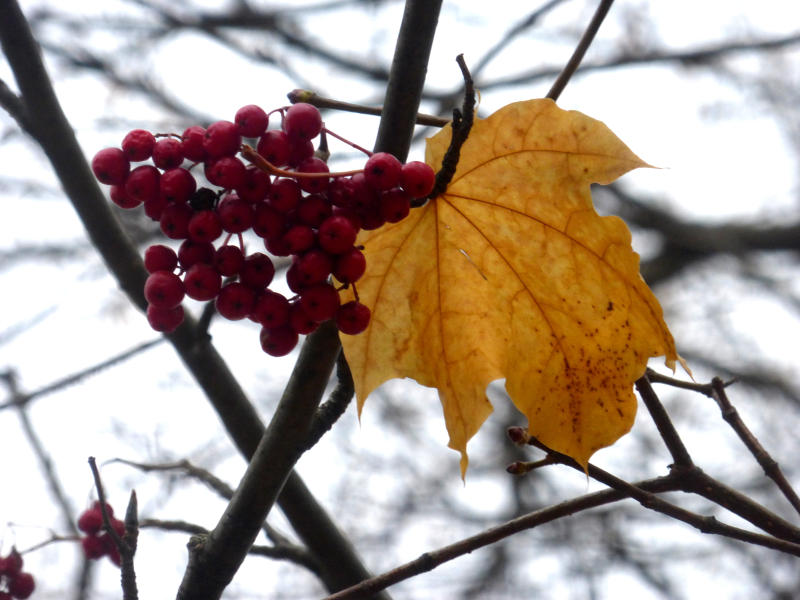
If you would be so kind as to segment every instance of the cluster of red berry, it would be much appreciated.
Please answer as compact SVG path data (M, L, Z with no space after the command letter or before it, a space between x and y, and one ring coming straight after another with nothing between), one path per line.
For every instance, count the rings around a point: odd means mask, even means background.
M94 560L107 556L116 566L120 566L121 562L119 551L113 539L108 532L103 531L103 518L99 501L95 501L91 508L87 509L79 516L77 524L79 530L86 534L81 540L82 549L86 558ZM112 507L106 503L106 510L109 516L111 525L120 537L125 534L125 526L121 520L114 518Z
M30 597L35 588L35 582L33 576L29 573L22 571L23 563L23 558L14 547L6 557L0 557L0 600L25 599Z
M240 108L233 121L218 121L206 128L192 125L181 134L153 134L140 128L127 133L120 147L98 151L91 164L98 181L111 185L110 199L124 209L143 205L146 215L159 222L165 236L182 242L177 252L163 244L152 245L145 253L145 266L150 274L145 285L149 322L156 331L172 332L183 320L183 296L202 301L214 300L219 314L230 320L249 318L262 326L260 339L263 351L275 356L285 355L296 346L299 334L309 334L325 321L333 318L341 332L352 335L362 332L369 323L371 309L359 302L355 284L365 271L366 261L355 239L360 229L374 229L407 216L413 199L425 197L433 189L435 174L427 164L416 161L403 164L389 153L370 153L325 128L318 109L302 102L267 113L255 104ZM319 135L335 137L368 154L363 170L331 174L325 161L315 155L313 140ZM276 272L270 256L293 257L285 278L294 296L289 298L268 288ZM262 239L267 252L245 252L242 234L250 230ZM352 285L356 300L341 304L338 291ZM202 164L204 178L212 187L198 186L192 169ZM280 129L268 129L270 114L280 114ZM255 139L256 149L242 143L243 138ZM131 161L153 161L131 169ZM229 243L235 234L239 244ZM247 165L237 154L253 164Z

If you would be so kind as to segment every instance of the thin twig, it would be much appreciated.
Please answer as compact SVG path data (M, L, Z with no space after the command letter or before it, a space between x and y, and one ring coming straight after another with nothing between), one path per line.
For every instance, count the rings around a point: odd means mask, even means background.
M68 496L63 487L50 455L34 427L26 408L26 397L18 388L16 373L10 369L0 374L0 379L4 379L11 397L10 404L16 406L22 429L34 453L38 460L44 477L55 501L61 510L64 523L73 535L78 535L78 530L74 521L75 510Z
M569 60L553 84L546 97L556 101L577 69L613 3L613 0L601 0L601 1L584 33Z
M0 410L13 407L23 407L33 400L42 396L59 391L66 387L80 382L85 379L126 360L135 356L164 341L163 336L149 341L142 343L89 367L67 376L56 380L32 392L26 393L20 392L11 400L0 404Z
M230 500L234 494L234 489L229 485L209 471L193 464L185 459L170 463L153 464L143 463L118 458L111 461L133 467L143 472L160 472L181 471L183 475L204 483L221 497L226 500ZM289 539L274 528L269 523L265 522L262 527L268 538L277 545L290 545Z
M123 593L123 600L138 600L138 591L134 566L134 556L136 552L138 541L139 528L138 519L138 501L135 491L131 491L124 519L125 531L124 535L122 539L123 543L119 548L121 561L121 582Z
M635 382L635 386L647 408L658 430L660 435L672 457L675 465L690 467L693 463L689 453L662 404L645 375Z
M0 105L11 117L15 119L20 128L30 133L32 130L29 116L26 108L20 97L15 94L1 78L0 80Z
M651 383L659 383L668 385L676 388L694 391L712 398L713 390L711 384L704 384L691 381L685 381L662 374L648 367L646 373L647 380Z
M138 593L133 563L138 535L137 516L137 504L135 492L132 492L126 512L125 519L125 529L124 538L120 536L112 524L108 508L105 492L95 458L91 456L88 460L95 484L105 531L113 541L120 555L121 563L121 581L123 593L123 600L138 600Z
M248 554L266 557L278 560L287 560L304 567L319 576L321 572L320 564L305 548L289 543L284 544L276 544L272 546L254 545L250 548ZM170 531L188 533L194 535L207 535L209 530L196 524L181 520L143 519L140 524L141 528L156 529L163 531Z
M376 116L381 116L383 112L383 107L375 107L346 102L341 101L321 96L311 90L296 89L287 94L288 99L293 103L304 102L323 109L331 109L346 112ZM442 127L449 123L449 119L432 115L421 113L417 113L415 120L418 125Z
M712 533L749 543L762 546L800 557L800 531L750 500L750 508L782 528L790 530L792 535L777 537L756 533L722 523L712 516L705 517L682 508L617 477L594 465L588 464L588 476L612 488L623 492L640 503L643 507L663 514L692 526L704 533ZM718 482L704 474L696 466L674 468L670 475L678 484L678 489L685 491L696 491L697 481L704 481L704 496L723 506L725 502L710 493ZM570 467L583 473L587 471L571 457L554 451L531 435L529 443L550 455L559 463ZM774 531L775 527L767 524L767 528ZM788 541L785 537L792 538L798 541Z
M716 377L712 380L713 396L721 411L722 418L730 425L770 479L772 479L796 511L800 514L800 499L784 475L779 465L764 448L755 436L744 423L738 412L727 397L724 383L720 378Z
M440 565L484 547L494 544L501 540L518 533L592 508L615 502L627 497L625 493L615 490L605 490L574 498L552 506L532 512L454 543L435 550L423 553L418 558L356 585L329 596L324 600L354 600L363 598L370 594L434 569ZM673 491L674 487L669 477L662 477L636 483L636 488L657 492Z

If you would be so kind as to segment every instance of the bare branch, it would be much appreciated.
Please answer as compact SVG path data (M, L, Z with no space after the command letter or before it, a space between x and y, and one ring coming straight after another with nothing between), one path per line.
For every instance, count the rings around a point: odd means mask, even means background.
M578 43L572 55L545 97L556 101L572 76L578 68L584 56L612 5L614 0L601 0L587 28Z
M779 465L766 450L742 420L738 412L727 397L725 385L721 379L715 377L711 384L713 391L712 396L719 406L722 417L732 428L762 468L767 477L773 480L786 498L799 514L800 512L800 499L784 475Z

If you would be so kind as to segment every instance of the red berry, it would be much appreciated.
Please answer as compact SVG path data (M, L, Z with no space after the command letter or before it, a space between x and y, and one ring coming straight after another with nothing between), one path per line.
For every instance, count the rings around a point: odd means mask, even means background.
M336 257L333 270L333 276L339 281L343 283L352 283L358 280L364 274L366 267L366 260L362 252L358 249L353 247L346 252Z
M206 131L203 147L208 157L213 158L218 158L224 156L233 156L238 152L241 142L241 136L237 125L228 121L219 121L210 125Z
M81 544L84 555L86 558L91 560L100 558L106 554L106 550L105 545L99 536L93 535L89 535L81 539Z
M149 323L154 330L165 333L171 333L181 324L184 318L184 308L180 305L173 308L161 308L150 305L147 309L147 318Z
M194 212L188 204L169 204L164 209L160 218L160 227L163 233L171 239L186 239L189 234L188 226Z
M297 206L297 219L302 223L311 227L319 227L325 219L332 215L332 209L330 204L324 196L320 194L312 194L303 198Z
M336 177L330 180L327 191L327 196L331 204L338 207L350 207L352 192L352 186L351 179L346 177Z
M277 357L284 356L290 353L296 346L298 342L298 333L293 330L287 323L280 326L272 328L262 327L260 334L260 341L262 349L269 355Z
M160 195L156 197L147 199L144 203L144 213L150 218L155 221L159 221L163 215L163 212L169 203L167 199Z
M296 167L297 165L310 158L314 155L314 146L311 141L299 138L293 138L289 137L289 149L288 164Z
M268 125L268 116L266 112L257 105L252 104L244 106L237 111L235 115L234 121L238 126L240 134L244 137L258 137L264 133Z
M204 210L194 214L188 224L189 237L192 241L199 242L211 242L217 239L221 235L223 231L219 216L215 210Z
M290 304L289 315L289 327L298 334L307 335L318 329L319 323L312 319L305 311L299 302L294 302Z
M379 228L384 225L386 221L379 206L373 206L360 213L362 220L362 229L367 230L374 230Z
M21 600L29 598L35 589L35 582L33 577L30 573L24 572L19 572L14 578L10 580L8 588L12 597Z
M365 164L364 169L364 175L368 183L376 190L380 191L387 190L399 184L402 168L402 164L394 155L384 152L380 152L372 155Z
M159 308L173 308L179 305L183 299L185 292L182 280L176 275L167 271L158 271L149 275L145 283L144 290L144 294L149 304Z
M400 188L393 188L381 193L380 204L380 209L381 217L387 222L392 223L396 223L408 216L410 209L410 203L411 197L407 192Z
M273 263L267 255L262 253L253 253L245 258L244 264L239 274L241 283L250 287L257 291L261 291L268 286L274 277L275 269Z
M98 152L93 158L91 165L92 170L96 178L102 183L110 185L119 185L124 183L130 170L130 163L121 149L117 148L106 148Z
M418 161L412 161L402 165L401 169L400 186L414 198L422 198L427 196L433 189L435 182L435 174L432 168L424 162Z
M267 288L257 299L250 317L258 323L267 328L274 328L286 324L289 316L289 303L286 297Z
M183 162L184 156L181 141L174 138L169 137L158 140L155 145L152 152L152 159L155 166L163 170L167 170L179 167Z
M109 194L112 201L121 208L126 209L134 208L140 205L141 201L137 199L129 197L125 191L124 184L117 184L111 186Z
M102 506L100 500L95 500L92 504L91 509L100 512L102 515ZM107 514L109 518L113 518L114 514L113 507L109 503L105 503L105 509Z
M16 576L22 569L24 561L20 553L13 547L8 556L0 559L0 575L6 575L12 577Z
M292 254L300 254L312 248L316 241L316 235L313 229L305 225L296 225L289 228L282 238L289 248Z
M79 517L77 524L79 530L87 534L92 535L100 531L103 524L102 515L99 510L90 509L83 512Z
M284 228L286 219L285 215L279 212L267 204L263 203L256 206L252 227L254 232L259 236L263 238L270 239L276 238L282 235Z
M312 105L305 103L297 103L288 108L284 117L283 124L283 128L289 137L298 138L305 140L310 140L316 137L320 132L322 128L322 120L321 115L318 109Z
M125 534L125 525L122 520L111 517L110 520L112 527L119 537L123 537Z
M300 303L307 316L317 322L322 322L334 317L340 304L339 295L335 288L331 285L327 283L318 283L307 287L303 290L300 296Z
M275 166L279 167L288 165L290 150L290 145L288 137L285 132L277 130L272 130L264 133L259 140L256 148L257 153Z
M300 259L295 256L292 261L292 263L287 270L286 275L286 281L290 290L296 294L299 294L306 285L298 268Z
M320 247L327 252L333 254L340 254L350 249L353 245L357 236L357 231L353 226L350 220L342 216L330 216L322 222L319 228L318 236Z
M350 301L339 307L336 312L335 319L336 325L340 332L350 335L355 335L364 331L370 322L371 312L367 306L356 301Z
M292 254L287 242L281 237L265 238L265 247L268 252L274 256L286 257Z
M182 242L177 253L178 262L182 270L186 271L196 264L212 264L215 254L214 245L210 242L201 242L188 239Z
M159 182L160 196L170 202L181 203L187 202L192 195L196 190L196 181L191 172L183 168L176 168L165 171L161 176Z
M242 184L235 188L236 191L241 199L252 204L265 200L270 189L271 185L271 180L268 174L251 165L245 168L245 176Z
M118 549L114 547L108 550L108 555L109 559L115 566L120 567L121 563L121 556Z
M350 201L348 206L358 213L362 213L369 210L372 207L377 204L377 193L367 182L365 175L362 173L357 173L350 178L350 183L349 187L351 192Z
M250 314L255 303L255 293L253 289L239 282L234 282L226 285L220 290L215 302L218 313L225 318L232 320L239 320L244 318Z
M190 127L185 130L182 136L182 152L187 159L196 163L204 161L208 156L204 148L204 144L206 131L203 127L196 125Z
M203 263L196 263L186 273L184 280L184 285L187 295L191 298L200 301L207 301L216 297L221 288L221 276L217 270L211 265Z
M141 201L145 201L159 197L160 189L160 171L155 167L151 165L141 165L132 170L125 181L125 192L130 198Z
M240 233L245 231L252 226L254 217L254 211L251 205L242 199L234 192L225 196L219 203L217 207L217 213L219 216L221 225L226 232L233 233Z
M246 167L239 159L233 156L224 156L219 158L206 160L204 170L205 175L209 182L225 189L232 189L240 187L244 184L246 175Z
M146 160L152 156L153 149L157 141L151 132L141 129L135 129L126 134L122 142L121 149L129 161L141 161Z
M329 178L311 177L304 177L298 174L297 180L302 190L311 193L318 193L326 190L329 183ZM325 173L329 173L328 165L320 159L312 156L300 162L297 166L297 171L301 173L309 173L314 174Z
M144 265L147 271L151 274L162 271L171 273L178 264L179 260L175 251L168 247L160 244L156 244L148 247L144 254Z
M356 231L359 231L362 227L363 220L359 214L355 212L352 208L345 208L336 206L333 210L333 216L340 216L345 218L349 221Z
M295 180L287 178L280 178L274 180L270 189L268 197L270 206L282 213L288 213L296 207L301 198L301 190L299 185Z
M300 256L297 265L297 270L301 281L303 285L308 285L323 282L331 273L333 266L332 258L325 252L321 250L311 250Z
M221 247L216 250L212 261L214 267L220 275L227 277L232 277L238 274L244 263L244 255L239 247L226 245Z

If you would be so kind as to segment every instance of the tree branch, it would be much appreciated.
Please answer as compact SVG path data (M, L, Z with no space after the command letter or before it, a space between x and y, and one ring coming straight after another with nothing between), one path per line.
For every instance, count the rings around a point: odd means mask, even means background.
M178 599L193 600L218 599L228 585L247 554L292 468L304 451L302 445L308 436L314 412L323 393L340 346L335 325L328 321L306 339L285 391L236 491L216 527L202 541L191 548L189 564L177 595Z

